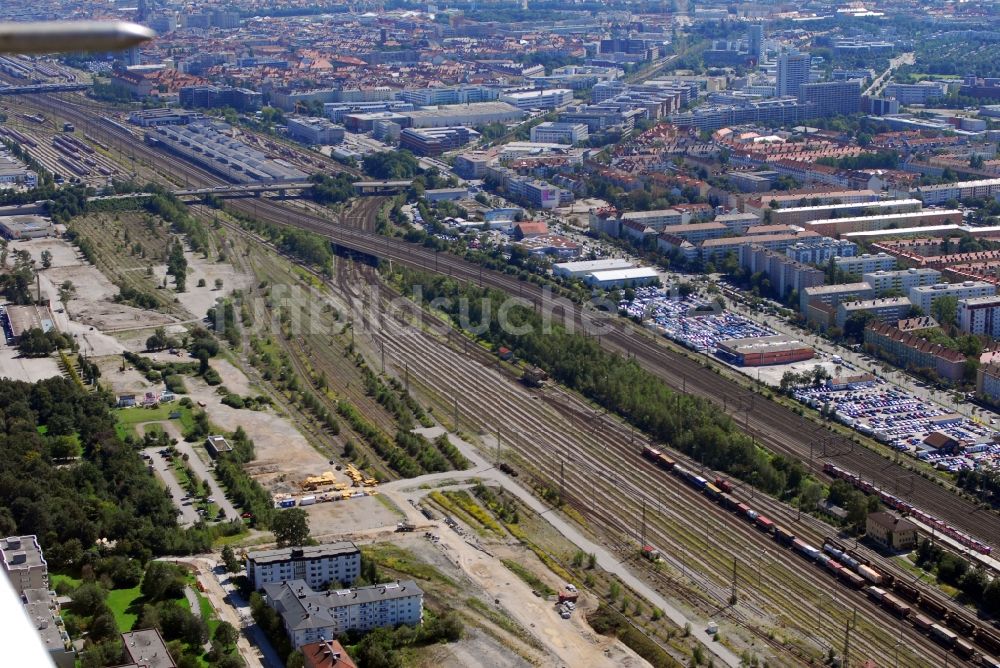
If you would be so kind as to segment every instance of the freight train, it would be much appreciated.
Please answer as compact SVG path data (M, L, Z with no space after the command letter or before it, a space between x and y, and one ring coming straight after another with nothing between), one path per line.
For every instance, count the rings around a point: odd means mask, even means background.
M810 545L785 528L751 508L721 488L718 477L714 483L686 468L658 449L646 445L641 453L644 458L674 475L724 508L749 522L759 530L772 536L777 543L789 548L803 559L826 571L847 587L865 592L874 601L895 616L909 620L914 627L966 660L977 660L979 665L1000 668L1000 662L990 656L979 653L970 641L974 641L987 651L1000 656L1000 633L949 609L910 584L881 571L860 554L832 538L826 538L821 548Z
M992 551L991 547L902 500L869 482L865 481L858 475L827 462L823 469L826 474L846 481L867 494L877 495L884 504L904 514L914 517L944 535L981 554L990 555Z

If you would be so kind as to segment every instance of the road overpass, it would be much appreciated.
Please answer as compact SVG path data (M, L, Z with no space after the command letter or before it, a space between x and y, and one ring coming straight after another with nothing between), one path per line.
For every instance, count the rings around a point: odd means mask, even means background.
M250 195L258 195L265 192L277 192L282 195L287 191L299 191L307 189L313 185L310 181L278 181L242 184L231 184L175 190L172 194L179 196L229 195L233 196ZM411 186L413 180L392 180L390 181L358 181L353 184L356 192L360 195L383 195L399 192Z

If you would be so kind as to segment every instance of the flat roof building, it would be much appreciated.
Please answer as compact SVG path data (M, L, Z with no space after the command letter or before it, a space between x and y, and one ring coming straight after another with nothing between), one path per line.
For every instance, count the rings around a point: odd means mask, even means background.
M587 140L589 136L587 125L580 123L570 123L544 122L531 128L530 133L530 140L534 142L568 144L574 144Z
M254 589L261 589L265 584L292 580L301 580L311 587L321 588L333 583L352 583L360 574L360 549L352 542L339 542L317 546L295 547L249 552L246 558L247 575Z
M565 278L580 278L597 271L603 271L629 269L633 268L634 264L629 260L622 258L607 258L605 259L557 263L553 265L553 275Z
M800 312L805 314L807 305L815 301L835 309L842 301L865 299L870 299L874 297L874 292L869 284L864 282L813 286L805 288L800 295Z
M125 647L125 651L130 662L118 668L175 668L176 665L169 653L164 639L156 628L148 628L122 633L121 637Z
M584 282L591 287L606 289L613 289L623 287L630 287L650 285L660 280L659 272L652 268L635 268L601 271L592 272L586 277Z
M2 560L3 568L13 588L19 595L29 589L49 589L47 565L35 535L24 536L13 536L0 539L0 556Z
M963 299L958 302L958 310L957 317L960 330L972 334L986 335L995 338L1000 338L1000 296L983 296Z
M813 349L808 343L781 334L778 335L725 340L718 343L717 352L722 357L727 357L740 366L759 366L792 363L812 359L815 353Z
M940 282L941 273L937 270L927 267L920 267L889 271L883 270L862 273L862 280L870 284L877 295L890 291L897 291L903 295L908 295L911 288L921 286L932 285Z
M875 254L870 254L866 253L858 256L844 257L833 257L834 267L850 275L860 276L866 273L875 272L882 270L887 271L895 268L897 259L893 256L883 252Z
M53 316L47 307L30 305L22 306L18 305L6 306L6 315L12 336L15 341L23 334L30 329L41 329L46 333L55 327Z
M922 209L922 201L915 199L898 200L843 202L802 206L792 206L785 208L773 209L771 215L772 224L785 224L802 225L810 221L845 218L852 214L856 216L863 213L876 214L905 213L916 212ZM811 199L803 196L799 201Z
M505 102L484 102L471 104L444 105L434 108L400 112L399 116L409 119L409 126L415 128L462 126L477 127L494 123L507 123L521 120L526 113L522 110Z
M909 313L912 305L907 297L894 297L890 298L879 298L867 300L848 301L842 302L837 306L836 325L842 329L849 318L858 313L870 313L878 320L884 322L895 322L906 317Z
M942 297L952 296L959 300L977 297L994 296L996 292L996 285L983 281L970 281L955 284L941 283L928 286L920 286L912 288L909 293L910 301L925 314L930 314L934 302Z
M10 240L44 238L55 235L55 230L50 220L39 215L16 215L0 217L0 233L5 238Z
M538 109L555 109L572 103L574 99L572 89L558 88L507 93L501 96L501 100L521 110Z
M218 457L221 453L230 452L234 449L224 436L218 435L209 435L206 440L205 446L208 453L213 459Z
M805 228L827 236L839 236L845 234L859 232L878 231L890 228L896 229L947 224L960 225L964 217L960 210L925 210L912 212L885 214L844 218L833 218L825 220L814 220L804 223Z
M412 579L353 589L329 590L321 592L314 591L302 579L265 584L264 589L266 602L280 615L293 647L297 648L307 644L339 636L351 630L364 631L381 627L394 627L402 624L416 626L423 621L423 592Z

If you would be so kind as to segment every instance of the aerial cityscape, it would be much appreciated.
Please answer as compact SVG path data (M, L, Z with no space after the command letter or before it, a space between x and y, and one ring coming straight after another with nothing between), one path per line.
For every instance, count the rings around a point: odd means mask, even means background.
M518 0L317 4L287 0L213 2L13 0L0 6L0 600L6 622L3 665L69 668L758 667L1000 667L1000 3L935 0L767 3Z

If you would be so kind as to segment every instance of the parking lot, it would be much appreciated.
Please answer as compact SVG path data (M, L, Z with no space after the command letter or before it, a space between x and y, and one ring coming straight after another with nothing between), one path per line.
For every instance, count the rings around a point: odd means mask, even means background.
M794 398L815 408L828 411L839 421L896 449L911 454L940 468L952 471L974 468L978 465L993 467L1000 465L1000 446L992 443L994 431L963 416L922 400L882 380L875 380L863 387L837 390L825 388L799 388L794 391ZM925 439L935 431L959 442L955 450L936 447L935 443L924 443Z
M654 325L656 330L664 336L698 352L714 354L720 340L762 337L775 334L775 330L734 313L724 311L713 302L693 295L682 297L671 294L668 290L648 287L636 289L634 300L620 302L619 307L628 317L639 318Z

